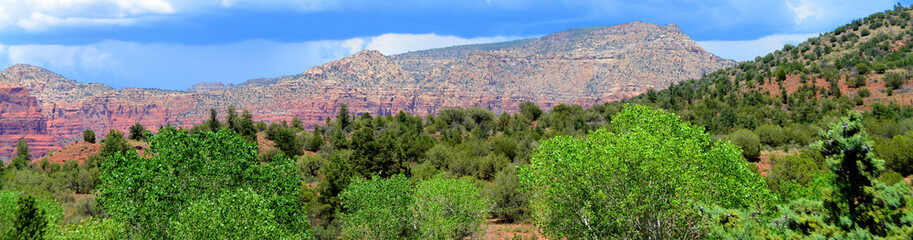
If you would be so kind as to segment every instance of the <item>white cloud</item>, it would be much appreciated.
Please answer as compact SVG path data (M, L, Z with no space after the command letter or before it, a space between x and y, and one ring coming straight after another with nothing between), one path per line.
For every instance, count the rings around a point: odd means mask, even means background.
M171 3L165 0L5 0L0 2L0 28L13 24L28 31L46 31L56 27L112 26L123 26L133 24L140 20L149 19L145 16L175 14L176 10Z
M797 24L805 20L810 17L817 19L819 19L823 16L827 15L827 8L818 4L818 3L811 1L801 0L797 3L789 2L786 3L789 9L795 13L797 20Z
M781 49L786 44L797 44L803 42L809 38L818 36L818 33L809 33L805 34L772 35L753 40L729 41L698 41L697 43L706 50L718 56L739 61L748 60L752 60L756 57L765 55L776 50Z
M117 87L148 87L180 90L202 81L213 82L239 83L249 79L299 74L314 66L345 57L365 49L376 49L387 55L430 48L508 40L517 37L490 37L464 38L431 34L384 34L379 36L338 40L311 41L294 43L284 43L265 40L252 40L220 45L203 45L153 44L119 41L105 41L87 45L70 46L54 45L0 45L0 68L21 62L47 68L64 76L82 82L98 82Z
M36 12L27 18L19 20L17 23L18 26L30 31L42 31L47 30L53 27L72 27L98 25L125 26L135 23L137 19L131 18L84 18L76 17L60 18Z
M506 37L502 36L488 37L464 38L453 36L445 36L434 34L401 34L390 33L366 39L365 49L377 50L386 55L392 55L412 51L436 48L447 47L458 45L476 44L498 42L517 39L520 37Z

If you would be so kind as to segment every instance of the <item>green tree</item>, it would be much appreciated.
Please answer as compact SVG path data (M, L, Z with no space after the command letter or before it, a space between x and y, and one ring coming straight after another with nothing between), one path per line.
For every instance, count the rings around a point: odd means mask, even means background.
M226 109L227 116L226 117L226 123L231 130L239 133L239 126L238 121L237 112L236 108L232 105L229 105Z
M742 150L742 156L746 159L750 161L757 161L760 155L760 141L758 136L749 130L744 129L740 129L729 135L729 141L734 145L739 146Z
M13 224L13 228L6 235L7 239L44 239L48 223L43 210L39 209L36 205L36 199L30 195L24 195L20 197L16 214L16 218Z
M93 218L88 220L84 220L78 224L68 225L66 230L62 234L61 239L72 240L112 240L127 239L126 230L125 226L121 223L113 219L108 218L104 219Z
M602 128L582 138L560 136L543 142L532 158L530 165L521 169L519 176L522 186L530 193L532 214L539 228L549 237L574 239L593 238L682 238L700 236L696 227L699 223L695 202L726 207L753 207L766 205L768 194L761 179L749 169L738 148L726 142L714 142L702 128L683 121L673 114L638 105L628 105L612 119L612 133Z
M85 142L94 143L96 143L96 139L95 132L90 129L86 129L83 133L83 138Z
M134 140L141 141L145 141L147 136L147 131L145 127L139 123L136 123L130 127L129 130L130 134L129 138Z
M542 115L543 111L536 104L529 102L524 102L519 104L519 106L521 113L525 116L529 117L530 122L531 121L535 121L536 120Z
M342 103L341 103L339 107L339 111L336 117L336 123L338 128L344 132L347 130L351 123L351 117L346 104Z
M520 184L517 175L517 167L511 166L504 169L496 174L491 184L490 188L486 189L488 194L492 200L493 206L491 212L492 217L504 219L506 221L513 222L525 219L527 215L528 203L528 195L521 190Z
M402 239L410 237L413 217L408 207L413 203L413 191L411 183L405 176L398 174L386 179L375 176L370 180L354 179L340 195L346 210L341 216L343 220L343 235L350 239Z
M206 125L208 126L209 130L214 132L219 130L221 127L221 122L218 120L217 115L218 115L217 111L213 108L211 108L210 111L210 117L208 121L207 119Z
M139 157L135 151L115 155L102 164L101 184L98 188L99 201L113 218L126 224L131 234L144 238L165 238L174 234L171 221L178 218L182 210L199 201L215 201L223 192L249 188L268 199L280 228L294 234L307 229L303 206L297 199L301 185L294 162L282 156L275 157L269 164L259 164L255 145L245 141L232 131L204 132L191 133L185 130L166 128L150 139L149 157Z
M409 207L413 215L412 219L420 239L464 239L468 237L479 237L484 231L485 218L489 207L488 199L481 196L480 189L469 182L444 178L440 175L435 178L418 183L414 195L414 203Z
M16 155L15 155L17 158L21 158L27 160L31 160L31 155L30 150L28 145L28 141L24 138L23 138L18 141L18 142L16 146Z
M123 133L117 130L111 129L104 139L100 150L99 155L104 158L115 155L117 153L125 153L129 148L127 142L124 138Z
M889 88L890 89L900 89L904 83L904 79L897 73L888 73L883 76L883 79L886 84Z
M284 230L277 224L275 214L271 208L269 199L247 189L224 192L214 199L203 199L190 203L188 207L182 210L176 220L171 222L171 226L174 230L172 237L176 239L281 239Z

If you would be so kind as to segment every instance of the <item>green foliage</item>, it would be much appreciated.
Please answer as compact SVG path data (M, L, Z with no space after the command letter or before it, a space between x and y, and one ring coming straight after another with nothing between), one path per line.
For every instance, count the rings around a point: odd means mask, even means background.
M5 239L51 239L59 234L60 230L59 224L63 217L63 213L58 203L52 200L43 198L37 198L32 195L9 191L4 190L0 190L0 235Z
M25 160L31 160L31 155L27 140L24 137L17 142L16 149L15 157L17 158L21 158Z
M175 220L171 222L172 234L173 239L279 239L286 235L276 222L276 215L270 207L271 203L268 198L262 196L253 191L244 189L225 192L213 199L203 199L190 203ZM304 238L302 235L297 238Z
M900 89L904 83L905 82L903 78L897 73L892 73L886 73L883 77L883 79L885 83L889 89Z
M209 120L206 121L206 125L209 129L209 130L214 132L219 130L220 128L221 130L221 123L218 119L218 115L217 111L213 108L211 108L210 111L210 116Z
M145 127L139 123L136 123L130 127L129 130L130 135L129 138L134 140L141 141L145 141L147 137L147 131Z
M648 236L678 238L698 235L694 227L699 221L692 204L696 202L732 207L746 207L764 205L767 197L760 178L749 170L738 148L727 143L714 143L702 129L680 120L677 116L643 106L627 106L612 119L613 132L600 129L584 138L558 137L542 142L530 165L520 172L521 185L531 193L531 206L536 223L547 236L558 238L590 238L597 237L644 238Z
M418 238L423 239L463 239L469 237L479 237L484 231L485 219L490 202L480 194L480 189L471 183L463 181L443 178L439 176L432 179L420 182L416 187L414 194L414 203L409 207L413 214L413 223L416 227Z
M907 134L894 136L893 138L884 141L880 141L876 144L874 149L877 157L885 160L885 165L887 168L897 172L904 176L913 174L913 147L913 132L908 132Z
M823 168L824 162L820 163L805 155L790 155L782 156L772 155L769 160L770 168L764 178L767 183L769 188L775 193L779 195L781 200L786 201L807 197L817 197L822 194L827 184L828 176Z
M386 180L376 176L369 180L364 180L357 178L340 194L340 198L343 202L346 210L341 216L343 223L342 234L350 239L401 239L410 237L413 217L408 207L413 204L413 189L409 180L404 175L394 175Z
M536 104L529 102L524 102L519 104L520 111L523 115L528 117L530 121L534 121L538 119L542 115L543 111Z
M528 213L528 196L525 192L521 191L516 167L506 167L496 175L486 191L492 201L493 206L491 213L492 217L502 219L509 222L519 221L526 218Z
M281 156L264 165L258 163L255 147L229 131L191 133L173 128L167 128L151 138L149 151L152 157L139 157L134 150L125 155L117 153L102 164L103 170L100 178L99 199L113 218L126 224L131 234L145 238L161 238L174 234L171 221L177 218L182 210L199 201L214 201L224 193L240 189L251 188L269 200L271 209L275 212L276 222L284 229L296 234L307 229L301 204L296 202L300 185L295 164Z
M86 129L83 133L83 139L85 142L94 143L96 142L96 139L95 132L90 129Z
M336 118L336 127L344 132L347 130L351 123L351 117L346 104L342 103L339 106L339 110L337 115Z
M127 238L125 225L113 219L107 218L93 218L84 221L78 224L68 225L66 230L62 234L61 239L70 240L112 240L125 239Z
M112 129L111 129L106 137L103 141L99 154L102 157L107 158L116 154L119 153L123 154L126 153L129 147L126 140L125 140L122 132Z
M771 147L777 147L787 142L785 135L782 128L778 125L762 125L755 130L757 134L761 143Z
M751 131L745 129L741 129L736 131L729 135L728 139L733 145L738 146L742 149L742 156L746 159L750 161L758 161L760 154L760 141L758 136Z
M36 201L34 197L30 195L23 195L19 197L17 204L16 218L11 229L6 234L6 239L45 239L48 223L44 211L36 206Z
M856 94L857 92L857 95L864 98L870 96L871 94L870 90L867 88L864 87L857 89Z
M273 125L268 132L267 138L274 141L276 145L276 147L286 154L290 156L298 156L303 154L303 144L299 142L295 132L291 129L286 127L282 127L278 125Z

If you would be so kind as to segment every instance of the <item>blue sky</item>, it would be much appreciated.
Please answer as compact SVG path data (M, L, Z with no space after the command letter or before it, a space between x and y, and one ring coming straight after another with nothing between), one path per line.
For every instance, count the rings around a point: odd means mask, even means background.
M748 0L742 1L696 0L673 1L655 0L628 1L614 0L592 1L488 0L334 0L1 0L0 5L0 68L23 62L40 66L81 82L100 82L117 88L138 87L182 90L201 81L239 83L249 79L297 74L311 67L346 56L363 49L374 49L388 55L417 50L463 44L492 42L539 36L569 28L612 25L636 21L644 21L662 25L674 23L706 49L722 57L738 60L747 60L782 47L786 43L794 44L859 18L892 8L899 1L877 0ZM909 6L912 0L903 0L901 4Z

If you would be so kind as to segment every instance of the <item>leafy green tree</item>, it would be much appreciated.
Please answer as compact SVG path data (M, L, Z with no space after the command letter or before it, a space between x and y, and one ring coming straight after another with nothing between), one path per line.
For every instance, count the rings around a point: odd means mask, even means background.
M506 221L513 222L525 219L527 215L528 203L528 195L522 191L517 174L517 168L512 166L504 169L496 174L487 191L487 193L493 201L493 206L491 212L492 217L504 219Z
M131 235L146 238L165 238L174 234L171 221L178 218L181 211L195 202L216 199L226 191L249 188L266 197L280 227L293 234L308 229L302 204L296 201L301 184L296 172L295 163L280 155L268 164L259 164L256 147L242 139L232 131L204 132L191 133L185 130L167 128L151 138L149 152L151 157L139 157L135 151L115 155L102 164L101 184L98 191L99 201L113 218L127 225Z
M759 137L749 130L744 129L740 129L730 135L729 139L732 144L738 146L742 149L742 156L746 159L750 161L757 161L760 155L760 142Z
M905 176L913 174L913 150L913 132L908 132L907 134L894 136L893 138L885 141L882 141L875 145L875 149L876 156L886 161L886 167Z
M83 133L83 138L85 142L94 143L96 143L96 139L95 132L90 129L86 129Z
M344 132L348 129L351 123L351 117L346 104L342 103L341 103L339 107L339 111L336 117L336 123L338 128Z
M403 175L399 174L386 179L375 176L370 180L354 179L340 195L346 210L341 216L343 220L343 235L350 239L401 239L410 237L413 217L408 207L413 203L413 189L410 181Z
M39 209L36 205L36 199L30 195L24 195L19 198L16 219L13 224L13 228L5 235L9 239L44 239L47 229L48 223L43 210Z
M286 154L292 156L298 156L303 154L303 144L299 142L295 133L293 130L286 127L277 127L276 129L272 129L269 131L268 138L274 141L276 145L276 147Z
M220 128L221 130L221 123L218 119L217 116L218 115L217 111L213 108L211 108L210 111L210 117L208 121L207 119L206 125L208 126L209 130L214 132L219 130Z
M410 206L413 216L413 223L416 227L418 237L422 239L464 239L468 237L479 237L484 231L485 218L489 207L487 198L482 197L479 188L469 182L451 179L446 179L440 176L418 183L414 195L414 202Z
M17 158L21 158L27 160L31 160L31 155L30 150L28 145L28 141L24 138L23 138L18 141L18 142L16 146L16 155L15 155Z
M883 77L883 79L886 84L889 88L890 89L900 89L904 83L904 79L897 73L892 73L886 73Z
M93 218L88 220L85 220L77 224L68 225L66 230L61 234L61 239L72 240L114 240L125 239L127 238L125 225L113 219L107 218Z
M104 158L115 155L117 153L125 153L129 148L127 142L124 138L123 133L117 130L111 129L103 141L99 154L101 156Z
M145 141L147 136L147 131L145 127L139 123L136 123L130 127L129 130L130 134L129 138L134 140L141 141Z
M539 228L549 237L574 239L591 238L681 238L700 236L697 227L699 221L694 202L725 207L758 207L766 205L768 196L760 178L750 170L737 147L725 142L714 142L702 128L683 121L674 115L639 105L628 105L612 119L613 132L601 128L582 139L563 136L544 141L532 158L529 166L521 169L519 176L522 186L530 192L532 214Z
M269 199L258 194L254 191L243 189L224 192L214 199L203 199L190 203L171 224L174 239L279 239L284 235L276 220L275 214L271 208Z
M229 105L226 109L227 116L226 117L226 123L231 130L240 133L239 128L237 112L236 108L232 105Z

